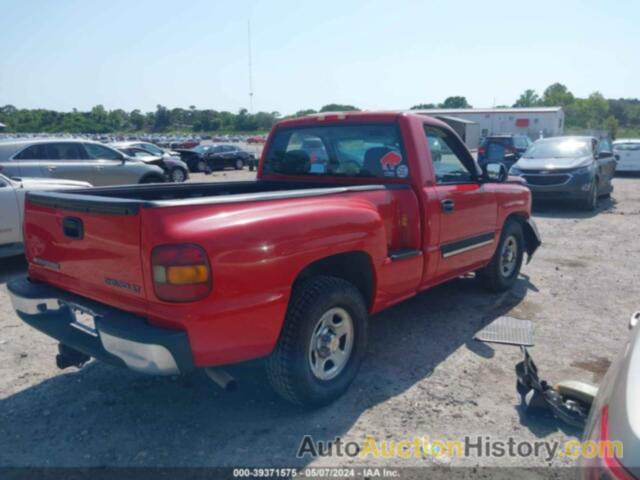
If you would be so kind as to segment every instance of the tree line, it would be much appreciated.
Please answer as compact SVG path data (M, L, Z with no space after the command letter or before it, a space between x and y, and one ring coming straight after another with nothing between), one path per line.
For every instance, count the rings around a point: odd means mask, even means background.
M100 104L87 111L60 112L46 109L19 109L12 105L0 106L0 123L6 124L6 130L10 132L86 133L171 132L187 132L200 133L223 131L248 132L269 130L274 123L284 117L278 112L263 112L251 113L244 108L235 113L210 109L199 109L192 105L188 108L169 108L159 104L154 112L142 112L138 109L128 112L122 109L107 110ZM607 99L599 92L594 92L586 98L579 98L573 95L564 84L554 83L545 89L541 96L533 89L526 89L514 103L512 107L562 106L565 110L565 123L568 130L589 129L607 130L615 138L621 129L631 133L640 134L640 99ZM464 96L450 96L441 103L425 103L414 105L411 109L416 110L436 108L472 108ZM308 109L298 111L288 117L296 117L320 112L337 111L358 111L358 107L342 104L328 104L318 110Z

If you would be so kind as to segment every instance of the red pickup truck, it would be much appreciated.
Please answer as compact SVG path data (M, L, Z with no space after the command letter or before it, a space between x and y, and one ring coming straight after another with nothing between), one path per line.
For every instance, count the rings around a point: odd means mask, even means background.
M150 374L176 374L264 357L268 377L277 392L292 403L322 406L344 393L357 372L366 349L369 316L433 286L473 271L493 291L505 290L516 282L525 253L530 258L541 242L530 216L531 192L519 181L508 179L503 166L491 163L482 171L460 139L447 125L433 118L409 113L338 113L281 121L270 133L261 158L257 180L244 182L141 185L27 194L24 228L29 275L8 284L15 311L24 321L59 341L58 366L83 365L90 357ZM314 146L311 155L304 145Z

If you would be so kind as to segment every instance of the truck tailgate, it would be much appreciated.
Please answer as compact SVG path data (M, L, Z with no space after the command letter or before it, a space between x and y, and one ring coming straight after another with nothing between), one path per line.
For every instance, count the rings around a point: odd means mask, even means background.
M140 254L141 232L141 221L138 209L115 209L111 211L101 211L97 208L69 208L59 204L48 204L45 197L30 194L25 205L24 231L30 278L42 281L97 301L140 314L146 312L146 296Z

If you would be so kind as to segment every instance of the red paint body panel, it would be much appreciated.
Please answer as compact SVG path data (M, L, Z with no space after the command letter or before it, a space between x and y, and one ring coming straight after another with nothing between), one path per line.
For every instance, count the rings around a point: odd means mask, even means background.
M136 215L117 215L66 211L27 202L25 228L30 277L147 318L152 325L187 331L195 364L202 367L238 362L267 355L274 349L284 320L293 284L303 268L320 259L346 252L366 252L374 274L374 295L369 311L377 312L434 285L487 264L493 254L504 221L509 214L530 215L530 193L524 185L495 183L437 186L423 124L449 128L437 120L418 115L390 113L351 113L340 116L310 117L285 121L274 127L369 122L397 122L410 172L409 179L388 178L375 180L395 188L340 193L324 196L246 202L141 208ZM193 243L206 250L212 270L213 287L208 297L194 303L169 303L156 298L152 284L150 258L155 245ZM440 245L493 231L497 239L489 245L446 259L441 256ZM79 217L84 222L86 234L83 240L71 240L63 236L60 223L65 216ZM371 178L315 178L316 183L343 185L371 184ZM258 176L263 180L309 181L305 178L263 174L261 162ZM453 214L443 214L440 201L452 197L458 206ZM390 252L415 249L419 254L392 262ZM36 264L38 258L60 263L60 271ZM112 288L107 277L128 283L132 288ZM268 150L273 131L263 151Z

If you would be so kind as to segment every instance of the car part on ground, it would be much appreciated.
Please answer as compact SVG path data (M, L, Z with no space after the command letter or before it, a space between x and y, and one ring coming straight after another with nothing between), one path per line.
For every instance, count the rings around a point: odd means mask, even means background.
M527 414L551 413L555 417L574 427L582 427L585 422L597 388L591 385L575 381L567 381L558 383L554 388L539 377L538 370L527 348L533 346L533 322L509 317L499 317L474 335L475 340L487 343L497 343L518 346L523 354L523 360L516 365L515 370L517 378L516 389L521 398L521 404Z
M558 384L559 386L553 387L539 377L537 368L526 347L521 347L524 359L515 366L517 381L517 390L521 398L522 405L528 414L534 414L548 411L555 417L571 426L579 428L584 427L594 397L592 393L597 392L597 387L579 382L574 381Z

